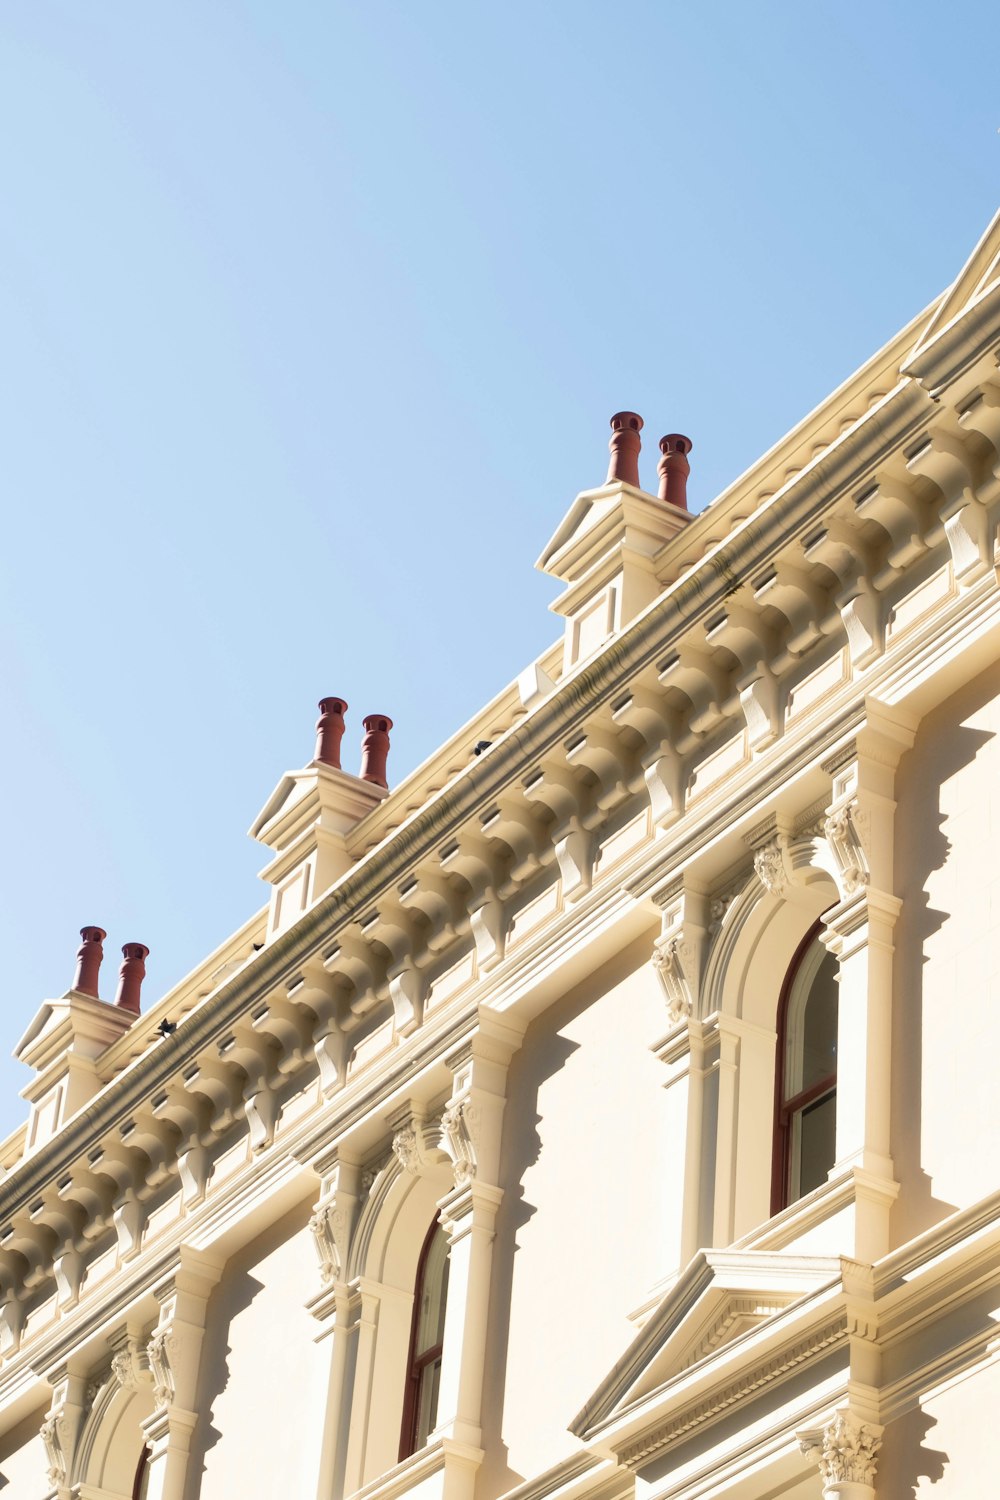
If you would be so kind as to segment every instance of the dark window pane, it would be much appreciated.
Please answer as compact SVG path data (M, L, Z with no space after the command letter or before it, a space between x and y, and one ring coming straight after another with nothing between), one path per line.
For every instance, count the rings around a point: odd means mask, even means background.
M417 1405L415 1451L424 1446L437 1421L437 1413L441 1365L441 1357L439 1356L424 1367L421 1373Z
M831 953L825 953L810 987L805 1006L802 1033L802 1060L800 1090L805 1090L836 1073L838 1002L837 962Z
M825 1182L835 1158L835 1135L836 1093L832 1091L794 1114L791 1121L791 1152L790 1201L794 1201Z

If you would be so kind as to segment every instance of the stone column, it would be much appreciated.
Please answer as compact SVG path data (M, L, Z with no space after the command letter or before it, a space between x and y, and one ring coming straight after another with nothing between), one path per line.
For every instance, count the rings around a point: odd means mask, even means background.
M223 1264L182 1245L179 1265L166 1283L155 1290L161 1311L146 1348L152 1380L155 1411L141 1426L149 1450L147 1500L184 1500L192 1433L197 1423L198 1381L208 1299L222 1272Z

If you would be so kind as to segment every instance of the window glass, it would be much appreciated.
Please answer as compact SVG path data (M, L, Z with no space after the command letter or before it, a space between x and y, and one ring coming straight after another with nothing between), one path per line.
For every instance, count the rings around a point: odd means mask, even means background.
M787 1100L835 1074L838 1012L838 967L834 956L828 952L817 937L802 957L793 980L786 1015L786 1058L784 1095Z
M449 1264L448 1259L449 1241L439 1224L434 1224L422 1250L418 1272L411 1335L410 1362L407 1379L400 1457L405 1458L425 1445L437 1422Z
M817 932L801 953L789 983L783 1010L783 1034L779 1038L779 1077L775 1143L775 1175L772 1209L776 1211L823 1184L836 1158L835 1136L838 1005L838 964L822 943Z
M417 1322L414 1353L418 1357L426 1353L432 1347L442 1342L448 1267L448 1242L444 1231L438 1226L435 1231L424 1262L420 1302L417 1312Z

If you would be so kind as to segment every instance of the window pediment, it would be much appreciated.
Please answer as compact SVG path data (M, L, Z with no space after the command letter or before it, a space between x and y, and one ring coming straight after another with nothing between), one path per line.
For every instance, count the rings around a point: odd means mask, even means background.
M635 1436L696 1401L721 1380L764 1363L780 1374L774 1349L829 1330L843 1305L843 1262L838 1258L764 1252L700 1251L655 1308L626 1353L570 1425L570 1430L587 1442L596 1441L616 1454L634 1444Z

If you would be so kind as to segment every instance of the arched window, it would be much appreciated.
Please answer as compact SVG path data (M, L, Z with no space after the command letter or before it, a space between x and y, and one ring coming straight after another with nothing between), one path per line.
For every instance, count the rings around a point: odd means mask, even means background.
M772 1213L794 1202L824 1182L834 1162L837 1068L838 964L820 940L818 923L804 941L790 970L779 1007L777 1046L775 1129L772 1183Z
M400 1460L408 1457L423 1447L436 1424L448 1279L448 1237L435 1219L425 1240L418 1263L400 1446Z

